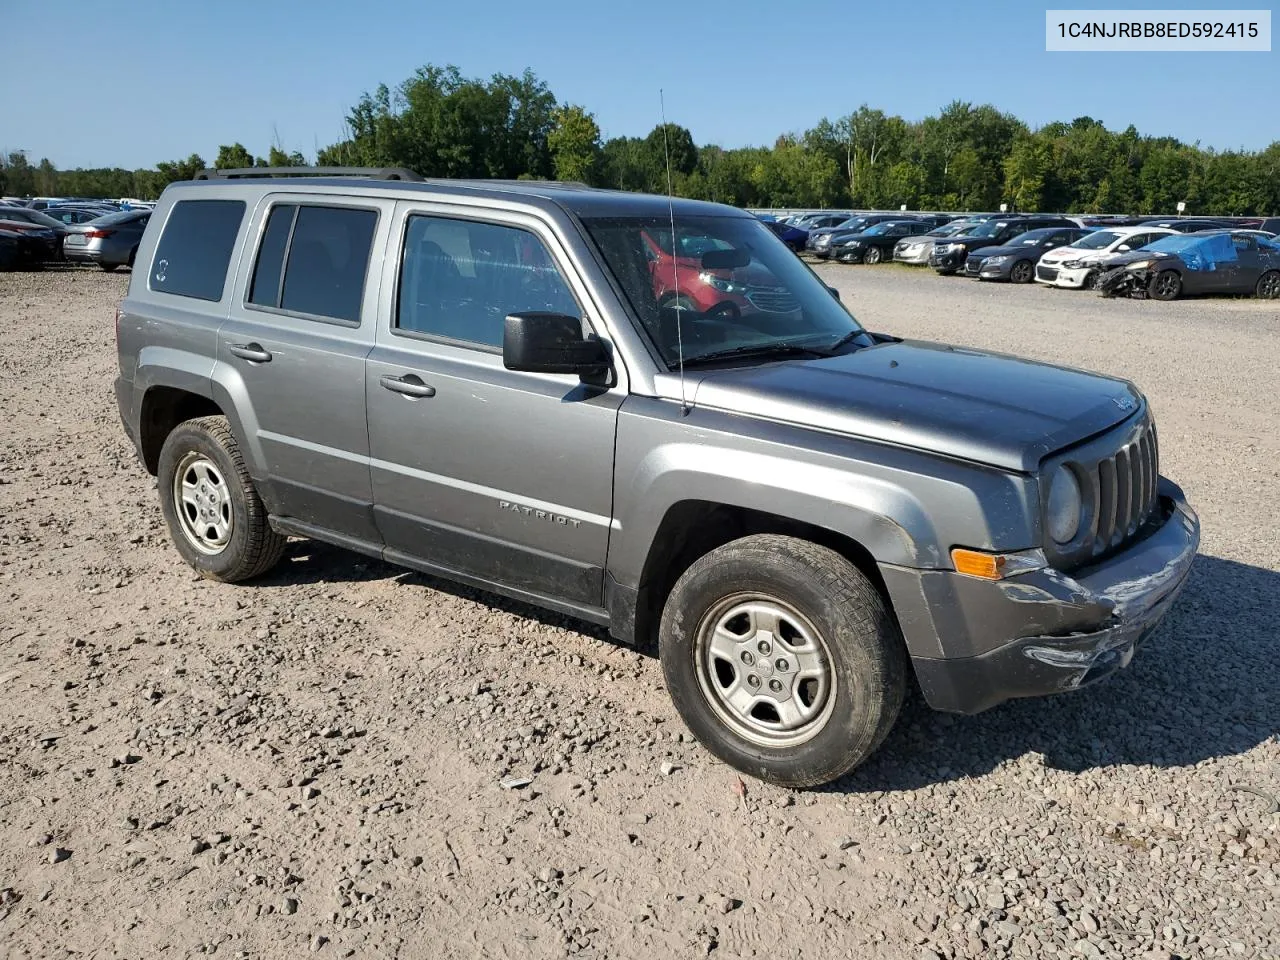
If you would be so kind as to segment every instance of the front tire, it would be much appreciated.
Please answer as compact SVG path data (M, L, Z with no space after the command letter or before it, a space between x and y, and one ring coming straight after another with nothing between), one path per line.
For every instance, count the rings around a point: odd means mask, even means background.
M880 744L896 720L905 693L906 657L898 625L880 592L853 564L832 550L797 538L768 534L738 539L699 558L679 579L667 599L660 624L660 655L669 692L687 726L710 752L738 770L765 781L789 787L811 787L834 780L863 762Z
M1034 267L1031 261L1021 260L1014 264L1010 272L1010 281L1016 284L1024 284L1032 282L1034 278Z
M1180 275L1174 270L1164 270L1151 279L1148 290L1150 296L1154 299L1164 301L1171 301L1177 299L1181 292L1182 284Z
M868 247L863 256L863 263L869 265L875 265L880 263L883 258L883 251L877 247Z
M267 511L254 487L226 417L212 416L183 422L170 433L162 446L157 474L163 514L173 542L186 562L206 578L225 582L240 582L263 574L280 561L288 539L270 528Z

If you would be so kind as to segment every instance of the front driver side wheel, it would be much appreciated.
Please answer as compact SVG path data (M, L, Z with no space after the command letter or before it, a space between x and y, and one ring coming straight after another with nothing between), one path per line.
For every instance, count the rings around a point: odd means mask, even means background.
M1171 301L1177 299L1181 292L1182 287L1181 278L1175 270L1164 270L1151 279L1149 286L1149 293L1152 298L1163 301Z
M863 262L868 265L875 265L880 263L883 258L883 253L880 248L872 246L865 251L863 258Z
M811 787L836 779L863 762L885 738L897 716L905 694L906 654L897 624L882 595L860 570L833 550L796 538L765 533L733 541L702 556L680 577L666 601L659 629L660 656L669 693L687 726L711 753L748 775L783 786Z
M267 512L252 483L226 417L212 416L187 421L177 426L166 439L161 450L157 475L162 511L176 548L190 566L207 578L227 582L238 582L260 575L275 566L283 554L288 539L270 527Z
M1025 284L1031 282L1034 277L1034 266L1030 261L1022 260L1014 264L1010 272L1010 278L1011 282L1019 284Z

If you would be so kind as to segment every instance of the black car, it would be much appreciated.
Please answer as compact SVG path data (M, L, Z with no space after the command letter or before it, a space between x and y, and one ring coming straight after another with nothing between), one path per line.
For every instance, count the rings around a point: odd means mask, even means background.
M1108 260L1110 269L1099 278L1097 286L1104 295L1131 294L1162 300L1173 300L1184 294L1252 294L1265 299L1280 299L1280 245L1248 232L1223 230L1211 233L1198 233L1164 237L1143 248Z
M1043 254L1052 249L1073 243L1092 231L1078 227L1050 227L1024 232L1006 245L980 248L969 255L965 263L965 275L977 279L1008 281L1015 283L1031 283L1034 279L1035 266Z
M57 220L40 211L29 208L11 208L5 207L3 211L3 218L10 221L23 222L53 230L60 240L68 231L68 225Z
M22 257L23 240L21 234L15 231L0 228L0 271L15 269L20 264Z
M951 275L964 267L969 256L974 250L1005 245L1009 243L1016 237L1031 230L1046 228L1078 229L1078 224L1063 217L1023 216L1015 215L989 219L974 226L969 232L957 235L934 244L929 262L940 275Z
M810 229L809 238L806 244L806 249L816 254L819 258L826 259L830 254L823 252L829 250L831 236L836 233L849 234L860 232L878 223L890 220L902 219L902 214L864 214L847 218L836 225L818 229Z
M8 270L19 266L36 267L43 263L62 259L61 252L61 238L50 228L15 218L7 219L9 208L1 208L0 213L0 230L5 236L3 259Z
M1142 221L1139 226L1156 226L1174 230L1183 233L1190 233L1207 230L1233 229L1237 224L1226 221L1208 218L1181 218L1176 217Z
M934 228L934 223L925 220L903 218L883 221L862 231L850 233L840 232L832 234L828 246L822 251L817 251L818 257L834 259L841 262L875 264L892 259L895 244L905 237L922 235Z

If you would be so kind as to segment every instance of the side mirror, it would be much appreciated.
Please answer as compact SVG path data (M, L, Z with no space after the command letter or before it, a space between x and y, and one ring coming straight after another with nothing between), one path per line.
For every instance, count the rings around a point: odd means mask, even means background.
M583 378L598 377L609 369L609 358L603 342L596 338L583 336L581 320L565 315L543 312L527 312L508 315L505 320L503 344L503 364L508 370L560 374L576 374Z
M829 292L835 299L839 300L841 299L839 291L836 287L828 286L827 288Z
M1117 247L1117 252L1125 252L1130 251L1131 247L1127 244L1122 244Z

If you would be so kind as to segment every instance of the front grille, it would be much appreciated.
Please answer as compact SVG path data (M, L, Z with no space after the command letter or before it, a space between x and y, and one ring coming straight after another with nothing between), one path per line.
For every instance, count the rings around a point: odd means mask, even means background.
M1110 456L1102 458L1095 463L1090 474L1095 522L1092 552L1095 556L1105 553L1124 543L1144 525L1155 506L1158 475L1158 447L1154 423L1146 421L1136 436Z
M1117 427L1075 448L1047 459L1041 463L1041 476L1047 481L1064 464L1073 471L1080 485L1083 504L1083 527L1069 544L1057 544L1050 536L1044 538L1044 548L1050 563L1059 569L1067 571L1096 562L1122 548L1133 539L1140 536L1158 510L1159 455L1156 428L1148 412L1144 409Z
M966 275L975 276L979 274L982 262L982 258L975 256L970 256L965 263L965 271Z
M1038 264L1036 273L1038 278L1042 280L1051 281L1056 279L1058 275L1058 268Z
M793 294L786 287L756 287L748 289L746 296L749 302L761 311L773 313L789 313L798 309L799 303Z

